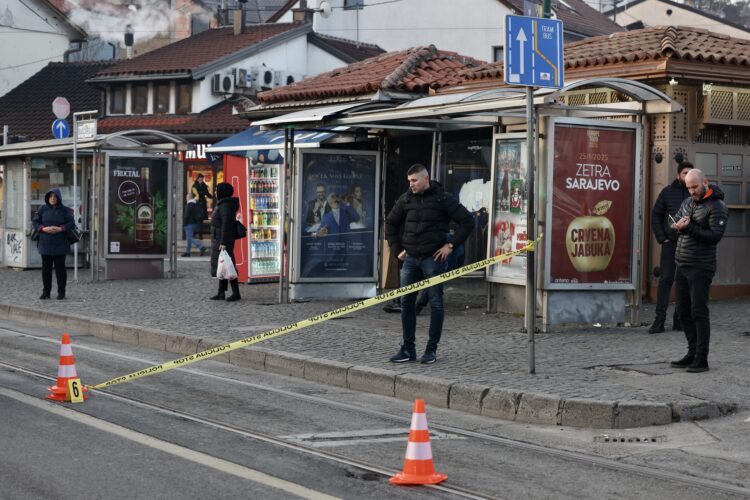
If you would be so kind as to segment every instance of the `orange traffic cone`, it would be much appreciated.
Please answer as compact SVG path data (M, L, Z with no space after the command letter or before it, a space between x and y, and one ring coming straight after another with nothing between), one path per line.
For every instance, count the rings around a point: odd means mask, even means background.
M429 432L426 418L424 400L418 399L415 403L404 464L402 472L397 474L390 479L390 484L403 485L414 485L437 484L447 479L447 475L435 472L429 438Z
M68 392L68 380L78 378L76 370L74 358L70 341L70 337L68 333L63 333L60 354L60 358L56 385L47 389L52 393L46 396L47 399L58 401L71 401ZM83 388L84 395L84 399L88 399L88 388Z

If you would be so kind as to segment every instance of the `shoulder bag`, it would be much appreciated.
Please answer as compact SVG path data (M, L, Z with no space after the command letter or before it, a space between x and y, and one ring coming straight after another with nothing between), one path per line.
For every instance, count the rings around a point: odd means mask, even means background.
M82 231L76 226L78 225L74 225L65 232L66 237L69 244L73 244L77 243L81 240L82 236Z

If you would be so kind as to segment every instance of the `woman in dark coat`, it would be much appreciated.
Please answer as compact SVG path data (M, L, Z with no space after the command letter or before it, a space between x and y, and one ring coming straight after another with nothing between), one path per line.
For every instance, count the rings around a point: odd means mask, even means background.
M65 298L67 275L65 264L65 259L70 247L65 233L74 226L74 219L71 210L63 205L60 190L55 188L46 193L44 205L40 207L33 220L34 227L39 231L39 239L37 243L38 250L42 258L42 269L43 291L39 299L49 299L52 286L52 270L54 266L56 277L58 294L56 299L61 300Z
M234 265L235 261L233 253L236 236L236 214L239 208L239 199L233 196L233 187L227 183L219 183L216 188L217 204L214 208L211 219L211 275L216 277L219 255L222 249L227 251ZM210 299L217 300L236 301L240 299L238 280L219 280L219 289L217 294ZM224 297L228 288L231 284L232 296Z

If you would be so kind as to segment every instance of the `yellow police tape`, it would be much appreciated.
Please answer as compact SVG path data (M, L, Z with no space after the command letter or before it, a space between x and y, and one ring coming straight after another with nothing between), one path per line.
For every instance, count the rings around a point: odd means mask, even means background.
M90 389L99 389L142 378L224 354L239 348L244 347L297 330L327 321L331 319L373 306L422 289L454 279L470 272L488 267L501 261L528 251L534 251L535 244L543 237L540 236L537 240L529 243L523 248L474 263L465 266L416 283L338 308L332 311L323 313L307 319L271 330L240 340L158 365L153 366L92 386L84 386Z

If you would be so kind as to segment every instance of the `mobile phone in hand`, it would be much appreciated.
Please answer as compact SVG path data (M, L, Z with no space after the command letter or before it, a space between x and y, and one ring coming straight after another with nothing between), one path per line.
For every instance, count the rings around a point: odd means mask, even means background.
M677 222L671 214L668 214L669 222L670 220L671 225L675 226Z

